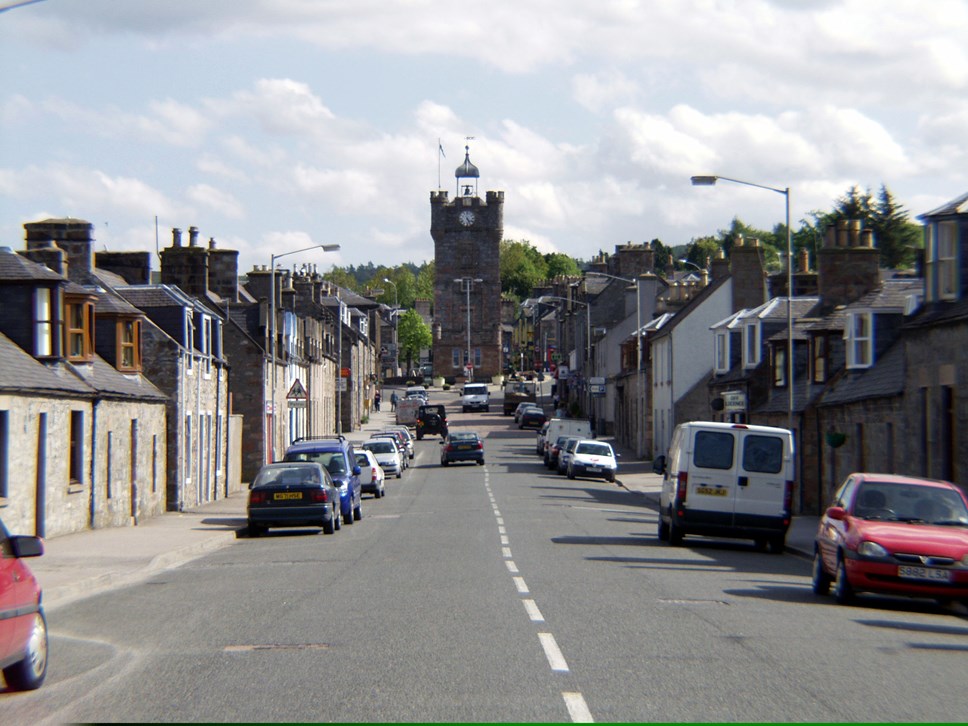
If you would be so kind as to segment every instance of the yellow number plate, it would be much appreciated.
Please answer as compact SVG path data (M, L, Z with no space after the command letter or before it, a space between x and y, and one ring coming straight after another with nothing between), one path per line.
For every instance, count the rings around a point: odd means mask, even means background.
M274 500L295 500L302 499L302 492L278 492L274 494Z
M696 495L716 496L727 496L729 492L729 488L720 488L714 487L700 486L696 488Z

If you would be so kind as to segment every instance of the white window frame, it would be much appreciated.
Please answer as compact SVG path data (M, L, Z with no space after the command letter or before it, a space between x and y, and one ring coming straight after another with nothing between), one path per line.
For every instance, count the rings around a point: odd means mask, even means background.
M53 356L55 351L54 346L55 321L54 316L54 291L48 287L37 287L35 291L34 303L35 357L48 357Z
M866 369L873 365L873 345L874 341L873 314L869 311L847 312L846 324L844 336L847 359L846 364L848 369Z
M194 311L190 308L184 308L185 336L184 344L186 349L187 360L186 371L187 375L194 375L194 336L195 332L194 315Z
M939 223L939 227L937 239L937 275L939 299L946 300L958 300L960 290L958 268L958 223L953 221L944 221Z
M743 323L743 364L744 368L752 368L758 366L761 361L761 331L759 321Z

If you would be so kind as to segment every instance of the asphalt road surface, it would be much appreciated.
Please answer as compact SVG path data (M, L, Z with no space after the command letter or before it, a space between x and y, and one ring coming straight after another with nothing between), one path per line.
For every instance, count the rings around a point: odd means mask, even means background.
M50 669L46 685L36 693L0 695L0 724L123 721L964 721L968 713L965 681L968 622L929 603L870 597L855 607L841 607L811 594L808 562L799 557L762 554L744 542L687 540L688 547L672 548L656 541L655 514L640 497L600 480L569 480L545 470L534 452L534 433L519 431L499 412L450 415L452 429L469 428L486 435L486 465L439 466L437 437L418 442L414 465L401 480L389 479L386 498L364 500L364 520L329 537L312 530L282 530L254 540L241 535L234 545L139 584L89 598L51 613Z

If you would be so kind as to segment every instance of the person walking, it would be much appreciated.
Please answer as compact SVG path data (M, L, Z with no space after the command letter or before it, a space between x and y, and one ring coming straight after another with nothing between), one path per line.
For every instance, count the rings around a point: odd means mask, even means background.
M379 412L381 403L381 394L379 390L377 390L374 395L374 407L375 411Z
M391 404L391 411L395 411L396 409L398 398L396 391L392 392L390 400Z

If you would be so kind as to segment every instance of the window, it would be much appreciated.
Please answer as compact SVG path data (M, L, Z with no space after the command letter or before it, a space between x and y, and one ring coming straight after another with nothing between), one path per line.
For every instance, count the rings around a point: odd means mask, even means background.
M873 362L873 346L872 315L869 311L862 313L847 313L847 324L844 335L847 351L847 368L866 368L871 366Z
M203 316L202 321L202 349L205 374L207 377L211 375L212 361L212 319L208 316Z
M482 358L481 349L476 347L473 351L473 356L474 365L477 369L481 366Z
M775 474L780 472L782 468L784 447L782 438L774 436L749 435L744 438L742 466L744 470L751 472Z
M37 288L35 294L34 324L35 328L35 356L40 357L47 357L55 354L53 340L55 323L52 302L52 290L48 288Z
M715 335L715 373L720 374L728 372L729 368L729 331L717 331Z
M461 348L452 348L452 368L462 368L462 358L463 356Z
M697 431L695 438L693 459L695 465L700 468L723 469L730 469L733 464L734 437L732 433L721 432Z
M773 349L773 383L774 387L779 388L786 387L787 369L787 364L786 347L778 345Z
M959 295L959 284L957 250L958 227L956 222L950 221L939 223L937 267L939 298L947 300L958 299Z
M123 371L141 371L140 341L141 321L131 319L127 320L121 319L118 324L118 353L119 357L118 368Z
M106 467L105 490L106 498L110 500L113 496L112 480L113 476L113 447L114 441L113 432L109 431L107 434L106 453Z
M82 483L84 479L84 411L73 410L70 416L70 439L69 462L69 475L72 483Z
M757 321L744 325L744 357L743 364L746 368L758 366L760 362L760 330Z
M187 357L186 374L192 375L194 368L194 344L195 328L193 316L193 311L190 309L185 309L184 314L184 318L185 332L183 344L186 350Z
M827 360L828 352L828 342L826 337L822 335L813 337L811 342L812 352L812 374L814 383L824 383L826 379Z
M9 487L9 463L10 443L9 438L10 434L9 417L9 410L2 410L0 413L0 499L8 497Z
M92 344L93 334L93 303L77 301L66 303L66 338L67 358L72 361L90 361L93 356Z

